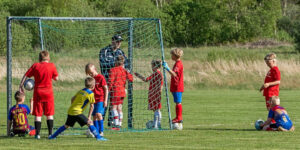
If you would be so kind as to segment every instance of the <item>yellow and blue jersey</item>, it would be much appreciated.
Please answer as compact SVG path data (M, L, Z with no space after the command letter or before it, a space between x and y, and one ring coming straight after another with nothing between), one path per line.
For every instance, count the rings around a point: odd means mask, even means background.
M91 104L95 103L94 94L92 91L86 88L85 88L81 90L75 95L75 98L68 111L68 115L78 115L82 114L84 110L89 103Z

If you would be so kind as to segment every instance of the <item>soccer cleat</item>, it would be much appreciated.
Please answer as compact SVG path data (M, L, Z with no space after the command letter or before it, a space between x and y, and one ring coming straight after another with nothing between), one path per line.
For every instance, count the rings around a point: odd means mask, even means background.
M98 141L108 141L106 138L102 137L100 138L95 139Z
M48 138L50 140L56 139L56 137L54 137L51 135L49 135Z
M35 135L35 139L40 139L40 135Z
M172 120L172 123L183 123L183 120L179 120L176 118Z

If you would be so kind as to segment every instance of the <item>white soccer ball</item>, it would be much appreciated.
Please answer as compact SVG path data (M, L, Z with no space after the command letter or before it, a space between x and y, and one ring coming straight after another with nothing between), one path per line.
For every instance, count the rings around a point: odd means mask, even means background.
M152 120L148 121L146 124L146 128L148 129L152 129L154 126L154 121Z
M94 138L95 137L92 132L88 129L87 128L86 133L87 138Z
M24 88L29 91L33 90L35 83L36 82L32 79L27 79L24 83Z
M173 129L178 130L182 130L183 128L183 124L181 123L173 123Z

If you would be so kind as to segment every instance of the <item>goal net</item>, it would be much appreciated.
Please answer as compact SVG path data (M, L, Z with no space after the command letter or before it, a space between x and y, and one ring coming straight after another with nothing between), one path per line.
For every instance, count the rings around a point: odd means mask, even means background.
M126 93L123 104L123 121L121 131L136 131L151 130L152 128L147 128L146 123L154 119L154 112L148 109L149 104L148 97L148 93L156 94L149 90L149 85L151 81L145 82L133 74L136 72L145 77L149 76L153 73L151 64L152 60L159 60L164 61L164 51L163 47L161 27L159 19L108 18L79 18L57 17L7 17L7 68L6 82L7 90L3 92L6 93L7 109L16 104L13 95L18 89L20 81L25 72L30 68L33 63L38 62L38 55L41 50L46 50L50 52L50 59L56 66L59 76L59 81L53 81L55 104L54 126L57 127L65 123L67 116L67 111L70 105L71 98L80 90L84 88L84 79L87 77L85 73L85 64L90 63L95 65L99 73L105 69L110 69L114 67L107 68L100 67L100 50L112 44L112 37L119 34L122 38L121 49L126 57L125 67L133 76L133 82L126 82ZM170 113L165 72L162 67L159 69L163 76L163 86L161 92L161 129L170 129ZM67 131L65 134L83 134L87 128L81 128L77 123L72 129ZM29 100L33 95L33 91L26 91L26 97L25 104L29 105ZM42 125L42 133L47 134L46 118L43 116ZM105 132L110 131L107 125L107 121L109 112L107 110L104 122ZM29 124L34 126L34 116L29 116ZM1 120L5 120L6 115L1 115ZM88 109L84 111L87 116ZM1 83L3 88L6 83ZM7 112L2 111L2 113L7 115ZM107 76L107 81L109 81L109 76ZM109 100L113 98L111 95ZM153 90L156 92L160 90Z

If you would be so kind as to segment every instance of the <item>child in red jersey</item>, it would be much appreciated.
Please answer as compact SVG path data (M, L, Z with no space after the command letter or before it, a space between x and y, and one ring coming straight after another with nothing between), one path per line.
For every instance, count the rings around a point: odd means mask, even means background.
M114 122L114 126L115 126L117 130L122 126L122 122L123 116L122 107L123 101L126 95L125 90L126 80L128 80L131 82L133 82L133 77L128 71L124 69L124 66L125 58L121 55L117 57L114 68L110 69L109 76L109 81L108 85L110 92L110 103L112 107L111 113L113 114Z
M272 95L273 96L279 96L279 86L281 78L279 69L278 68L276 65L276 55L273 53L269 53L271 54L266 55L264 59L267 65L270 69L267 74L264 81L264 84L261 86L260 91L263 91L263 94L265 97L266 104L267 110L270 110L270 104Z
M22 79L19 88L20 92L24 92L23 85L26 79L32 77L33 75L35 82L35 83L33 95L33 113L32 113L35 117L35 125L36 133L35 137L36 139L40 139L40 135L39 134L41 127L41 120L43 113L47 118L47 123L49 135L53 134L52 133L53 124L54 106L54 98L52 84L52 80L57 80L58 78L58 74L55 66L54 63L50 63L50 56L48 51L41 51L39 54L39 62L32 65L25 74Z
M153 60L151 63L153 72L150 76L146 78L139 74L140 73L135 73L136 76L146 82L150 81L149 89L148 94L148 109L154 111L154 128L156 129L161 128L161 118L162 118L160 110L161 108L161 94L163 83L163 77L159 69L161 66L161 61L157 60Z
M103 75L97 73L95 66L95 65L88 63L85 68L85 70L86 74L94 78L95 80L95 87L93 91L95 99L94 108L92 115L93 115L93 121L95 126L98 130L99 131L101 136L103 136L104 127L103 122L103 118L105 107L107 107L108 91L108 87L105 79Z
M10 128L13 127L10 133L10 136L14 136L14 135L18 134L18 136L25 136L28 132L29 134L30 135L34 135L35 133L34 127L30 126L28 123L27 115L31 113L31 109L29 109L27 105L23 104L25 99L25 94L20 92L21 91L17 91L15 94L16 105L10 108L9 112L8 117L9 122L8 123ZM31 99L30 103L32 104L33 102Z
M174 123L182 123L183 118L182 117L182 104L181 106L182 98L182 94L184 91L184 83L183 70L183 66L182 62L180 58L182 57L183 53L182 49L176 48L171 51L171 57L174 62L175 60L175 63L172 70L169 68L167 63L165 61L163 64L164 68L170 73L171 77L170 92L171 90L174 100L174 101L176 104L176 118L175 118L171 121Z

